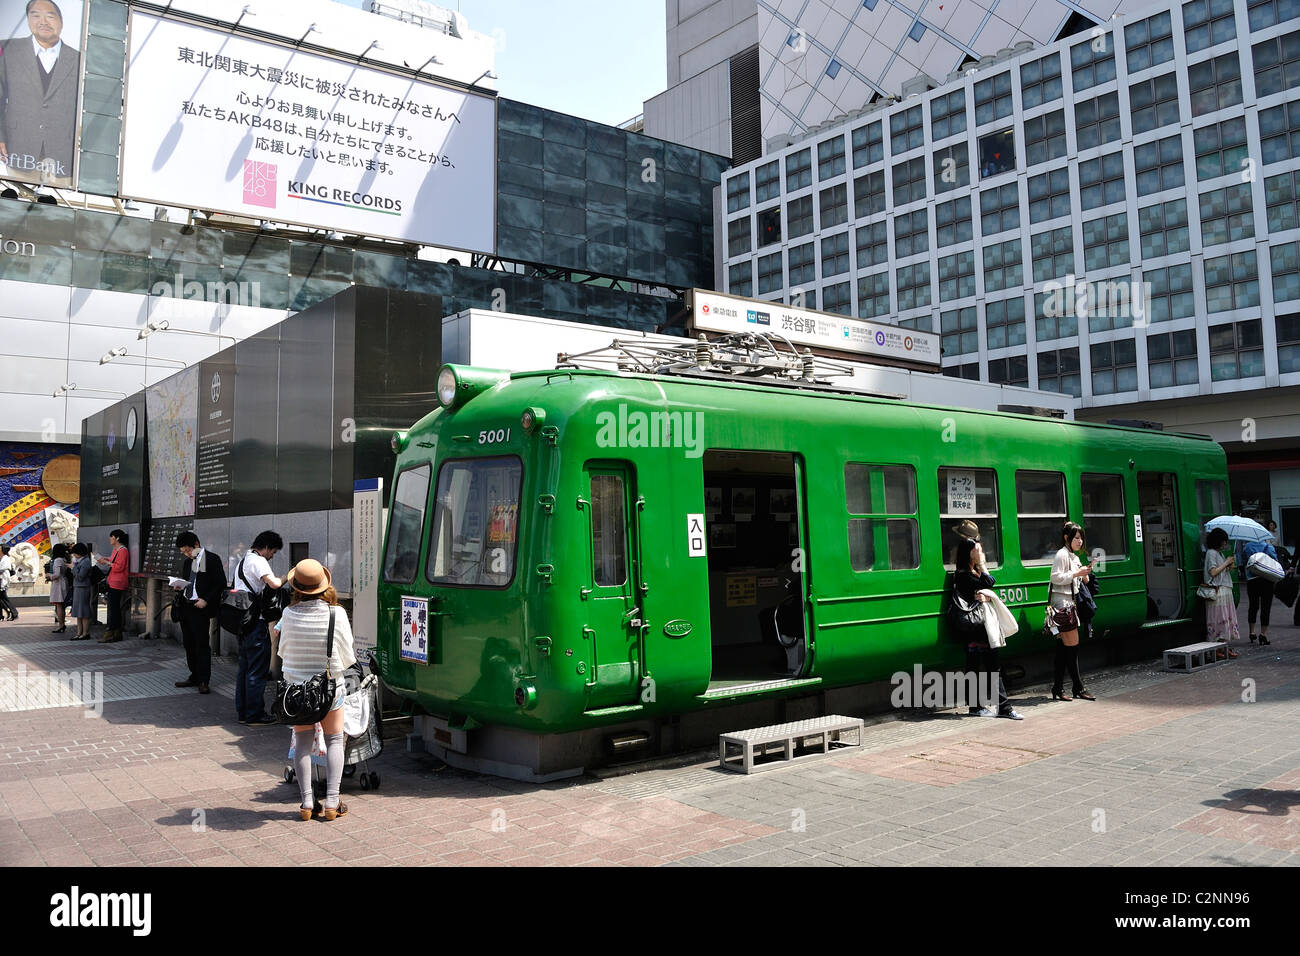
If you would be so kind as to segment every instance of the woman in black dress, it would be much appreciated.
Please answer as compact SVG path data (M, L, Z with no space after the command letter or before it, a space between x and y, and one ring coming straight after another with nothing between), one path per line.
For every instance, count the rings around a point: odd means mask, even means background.
M998 649L990 647L982 627L977 630L973 629L963 635L967 642L966 670L982 675L997 675L998 709L996 713L988 706L971 706L968 712L974 716L997 716L1015 720L1024 718L1011 707L998 660ZM995 581L985 568L985 557L978 540L964 537L958 545L954 581L954 591L968 605L985 603L987 599L977 592L993 587ZM991 676L980 679L979 687L991 686L992 680Z

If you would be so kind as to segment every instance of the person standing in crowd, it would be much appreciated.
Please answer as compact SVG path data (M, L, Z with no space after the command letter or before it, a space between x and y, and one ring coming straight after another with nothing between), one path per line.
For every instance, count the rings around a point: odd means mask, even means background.
M1206 607L1207 641L1229 644L1240 637L1230 571L1236 564L1236 557L1224 554L1229 541L1227 533L1221 529L1213 529L1206 536L1206 554L1203 569L1202 582L1204 586L1214 588L1216 593L1213 599L1207 600ZM1239 655L1228 646L1225 654L1230 658L1235 658Z
M203 549L195 532L187 531L177 535L176 545L185 558L180 576L186 581L173 586L183 592L180 607L180 623L189 671L189 678L175 683L176 687L197 687L200 694L210 693L209 683L211 675L210 621L217 615L226 584L223 565L219 555Z
M1284 571L1288 570L1292 564L1295 557L1283 545L1276 521L1271 519L1267 522L1266 527L1271 535L1271 543L1274 547Z
M267 589L279 590L284 582L272 572L269 560L284 547L281 535L268 529L257 536L249 550L235 568L234 591L252 594L254 606L258 608L257 622L252 631L239 639L239 660L236 682L235 705L240 723L250 725L274 724L276 719L265 712L264 693L270 670L271 648L267 617L267 599L270 595Z
M991 687L994 673L997 680L998 711L994 712L989 706L970 706L969 715L990 717L995 716L1018 720L1024 719L1012 706L1008 697L998 658L998 649L989 646L987 635L982 629L967 634L966 670L980 675L977 687ZM984 554L978 541L970 537L962 537L958 545L954 578L954 591L968 604L985 603L988 599L977 592L993 587L995 580L987 571Z
M1053 699L1067 701L1077 698L1091 701L1096 699L1085 688L1078 666L1079 623L1076 605L1078 591L1083 585L1083 579L1092 573L1092 565L1083 566L1075 553L1084 547L1083 529L1072 521L1063 526L1061 535L1062 545L1055 556L1050 576L1049 606L1051 618L1057 629L1057 643L1052 693ZM1073 697L1064 694L1064 676L1067 669L1071 676Z
M60 543L52 547L49 568L45 576L50 585L49 600L55 611L56 628L50 633L66 633L66 615L67 605L71 598L71 571L68 560L69 552L67 545Z
M289 572L288 580L293 590L292 602L281 617L278 650L283 678L290 683L305 682L326 669L337 678L337 694L333 707L320 722L326 744L326 792L319 811L324 820L330 821L347 813L347 805L340 801L339 793L344 764L343 700L345 692L343 671L354 664L353 637L346 613L337 606L337 596L331 585L331 574L317 560L304 559ZM300 820L309 820L315 812L311 778L311 753L315 732L315 725L295 726L295 770L300 789ZM332 655L326 660L327 642L332 618L334 627Z
M76 620L76 632L71 641L90 639L91 615L92 617L91 596L92 588L90 550L84 543L76 543L71 549L71 555L73 559L71 613Z
M0 617L9 621L17 620L18 616L17 611L9 599L8 594L8 587L11 579L15 573L13 560L9 555L10 549L9 545L0 545Z
M107 621L105 633L98 639L100 643L118 642L122 640L123 619L123 603L129 587L129 538L126 532L120 529L114 529L110 534L111 551L109 556L97 558L97 563L107 571L106 585Z
M1278 556L1272 544L1266 541L1246 542L1241 549L1241 559L1238 566L1242 568L1246 579L1249 602L1248 613L1249 637L1252 644L1258 639L1260 645L1269 645L1268 632L1271 606L1274 593L1274 581L1259 575L1249 568L1249 560L1253 554L1263 553L1277 562ZM1259 622L1258 638L1256 632L1256 620L1258 616Z

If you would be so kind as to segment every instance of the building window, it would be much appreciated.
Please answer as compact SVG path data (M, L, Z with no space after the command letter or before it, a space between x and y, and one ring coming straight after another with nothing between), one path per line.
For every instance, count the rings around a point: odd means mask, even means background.
M1163 139L1134 147L1137 194L1141 196L1185 186L1185 181L1182 136L1174 135Z
M1083 312L1087 315L1090 332L1096 332L1128 327L1134 324L1143 325L1146 319L1145 301L1133 302L1133 296L1143 294L1126 275L1110 279L1105 279L1083 283ZM1066 296L1066 307L1077 310L1079 305L1078 299Z
M811 148L806 148L786 156L785 161L786 189L787 193L810 186L812 181L811 160Z
M1021 66L1022 98L1022 108L1026 110L1053 101L1062 97L1061 64L1059 54L1054 53L1041 59L1026 63Z
M1174 48L1172 36L1171 14L1167 11L1124 27L1128 72L1132 74L1174 59Z
M1242 91L1239 59L1236 52L1232 51L1215 58L1189 66L1188 73L1192 117L1201 116L1242 103Z
M1047 352L1039 351L1037 357L1038 379L1038 389L1076 396L1081 396L1081 381L1079 367L1079 355L1077 347Z
M938 193L969 185L970 180L969 161L969 149L964 141L934 152L934 193Z
M924 200L926 196L925 160L922 156L894 165L892 173L894 207L902 207L912 202Z
M1055 472L1017 471L1015 476L1017 511L1021 560L1026 565L1050 564L1060 548L1061 529L1067 519L1067 512L1064 474Z
M822 273L823 279L844 273L849 271L849 237L847 232L821 239Z
M1138 386L1135 339L1121 339L1116 341L1093 344L1090 348L1092 371L1092 390L1094 395L1112 394L1137 390Z
M891 155L897 155L908 150L922 146L924 142L924 134L922 114L922 107L919 105L893 114L890 119Z
M1170 73L1137 82L1130 86L1130 108L1134 135L1151 131L1167 125L1180 123L1180 113L1178 99L1178 86L1175 72Z
M860 127L852 131L853 165L855 169L883 160L883 123L879 121Z
M1067 288L1038 293L1034 296L1036 335L1039 342L1075 336L1078 332L1078 322L1076 310L1070 307L1074 300L1075 290Z
M1265 180L1265 197L1268 228L1271 233L1300 227L1300 205L1297 201L1300 197L1300 177L1293 171L1270 177Z
M973 238L970 196L935 205L937 246L941 248L958 242L969 241Z
M984 135L977 142L981 177L988 178L1016 169L1015 139L1013 130L1007 129Z
M939 297L941 302L975 296L975 281L974 252L971 250L938 259Z
M788 238L792 240L814 232L813 209L813 201L810 195L791 200L787 207L787 222Z
M750 219L747 215L741 218L729 221L728 226L728 255L732 257L749 252L752 248Z
M1300 372L1300 314L1276 315L1276 337L1278 348L1279 373Z
M1011 91L1012 87L1011 75L1009 71L974 83L975 110L977 126L1011 115L1013 108Z
M811 242L792 247L788 250L788 266L789 276L788 285L791 290L805 290L816 282L816 268L814 248L814 243Z
M1076 93L1115 79L1116 75L1113 41L1112 35L1108 32L1100 36L1072 46L1070 50L1073 89Z
M1023 254L1021 239L1015 239L987 246L983 249L984 287L986 293L1023 286Z
M1196 330L1189 330L1151 334L1146 338L1150 387L1154 389L1198 384L1199 380L1197 353Z
M986 336L987 346L990 350L1000 348L1026 345L1026 330L1024 300L1023 295L1008 299L997 300L987 303L985 313Z
M1163 203L1159 203L1139 209L1140 250L1142 259L1147 260L1188 251L1190 244L1186 199L1179 199Z
M1211 381L1218 381L1256 377L1264 375L1264 361L1262 345L1262 324L1260 319L1209 327L1209 342Z
M1289 301L1300 299L1300 245L1296 242L1273 245L1270 250L1271 260L1271 271L1275 302Z
M1207 309L1212 313L1259 306L1257 263L1255 251L1204 259Z
M888 271L862 277L858 281L858 315L862 318L872 318L889 315L891 311L889 277Z
M933 141L937 141L967 130L964 89L960 89L937 97L930 103L931 117L931 132Z
M727 186L728 208L729 213L748 208L750 204L750 196L749 189L750 175L747 171L738 175L729 178Z
M1026 148L1026 166L1030 167L1065 156L1067 149L1065 118L1064 110L1058 110L1024 121Z
M1249 25L1252 32L1257 31L1300 16L1300 9L1293 0L1248 0L1248 11Z
M1183 31L1187 52L1192 53L1235 38L1234 0L1192 0L1183 4Z
M1082 229L1086 270L1104 269L1129 263L1129 250L1127 220L1126 213L1120 213L1084 222Z
M845 141L843 135L818 143L818 177L819 181L830 179L845 172Z
M817 298L817 290L813 288L796 287L791 289L790 294L787 298L787 302L794 308L816 310L818 309Z
M898 320L897 325L902 328L905 328L933 333L934 331L934 317L930 314L924 314Z
M990 383L1022 387L1028 387L1027 356L1021 355L988 360L988 379Z
M1193 139L1196 155L1197 178L1203 180L1240 172L1249 167L1245 123L1244 118L1235 118L1193 130Z
M1028 182L1029 211L1031 224L1070 215L1070 181L1068 168L1061 167L1030 178Z
M759 257L757 261L758 273L758 294L763 295L783 287L782 255L779 251L772 254Z
M1200 209L1202 240L1204 247L1240 239L1251 238L1255 235L1251 183L1239 183L1200 194Z
M975 306L964 308L945 311L940 314L940 325L942 336L942 352L945 357L979 352L977 316Z
M1150 323L1154 323L1192 317L1195 313L1192 267L1190 262L1159 269L1143 269L1143 276L1147 300L1146 305Z
M1300 32L1294 32L1283 36L1273 38L1254 44L1252 50L1255 75L1256 95L1261 97L1300 86Z
M755 203L761 204L769 199L777 197L780 193L779 170L779 162L775 160L755 169Z
M758 232L757 243L759 248L765 247L772 244L781 242L782 237L781 218L780 206L758 212Z
M1086 210L1124 201L1125 197L1125 180L1123 152L1115 152L1098 158L1080 162L1079 169L1081 204L1082 209Z
M1081 479L1082 514L1087 532L1087 545L1090 550L1101 549L1105 561L1119 561L1127 556L1127 528L1129 520L1124 498L1123 478L1117 475L1082 474Z
M963 364L945 365L941 370L941 374L948 377L974 381L980 381L980 363L977 361Z
M928 210L923 208L910 213L897 214L893 217L895 236L895 257L899 259L927 251L929 247L928 236Z
M822 307L824 311L845 315L851 315L851 287L849 282L843 282L824 287L822 294Z
M981 234L987 236L1019 228L1020 223L1018 186L1015 182L985 190L980 193L981 222Z
M909 466L850 463L845 464L846 508L849 515L848 530L850 562L854 571L914 569L919 567L920 559L915 470Z
M1075 110L1077 147L1081 152L1119 139L1121 134L1118 97L1117 93L1113 92L1076 104Z
M824 230L838 225L848 221L847 184L841 183L821 190L819 195L820 213L820 227Z
M1072 232L1070 225L1059 228L1039 233L1031 237L1031 256L1034 281L1039 282L1072 274L1075 271Z
M751 260L729 266L728 289L731 294L748 297L753 295L753 264Z
M854 181L854 215L856 219L862 219L883 212L886 204L885 199L884 171L880 170L857 177Z
M1258 112L1263 162L1267 164L1288 161L1300 157L1300 99Z
M869 267L886 263L888 259L888 251L886 222L882 219L867 225L858 227L855 234L856 246L856 268L860 270Z
M930 264L928 260L911 265L902 267L897 270L896 276L898 287L898 308L900 312L931 305Z

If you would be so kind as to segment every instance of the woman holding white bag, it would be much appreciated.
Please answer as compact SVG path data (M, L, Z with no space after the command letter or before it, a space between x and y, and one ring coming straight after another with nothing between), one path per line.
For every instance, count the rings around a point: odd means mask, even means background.
M989 635L984 623L992 611L988 606L989 596L981 592L989 590L996 582L985 568L985 556L977 539L964 537L957 546L954 591L967 605L979 604L984 606L983 618L978 630L972 629L966 634L967 646L967 670L980 674L989 674L988 683L992 684L992 675L996 673L998 693L998 708L996 716L1017 720L1024 718L1012 708L1007 694L998 659L998 649L989 643ZM971 706L968 712L973 716L995 716L995 711L986 706ZM977 686L987 686L983 680Z

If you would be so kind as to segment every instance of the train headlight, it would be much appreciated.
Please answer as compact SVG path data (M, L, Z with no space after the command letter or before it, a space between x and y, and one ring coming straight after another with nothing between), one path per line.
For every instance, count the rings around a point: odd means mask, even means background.
M516 705L522 709L531 709L536 705L537 699L537 691L535 686L530 682L517 685L514 696Z
M532 434L537 429L541 427L544 423L547 415L543 409L535 407L528 407L521 413L521 424L526 433Z
M449 366L443 366L437 375L436 386L437 397L442 407L451 408L456 398L457 380L455 371Z
M400 453L409 443L409 434L404 431L398 431L393 434L390 440L390 445L392 450L395 455Z

